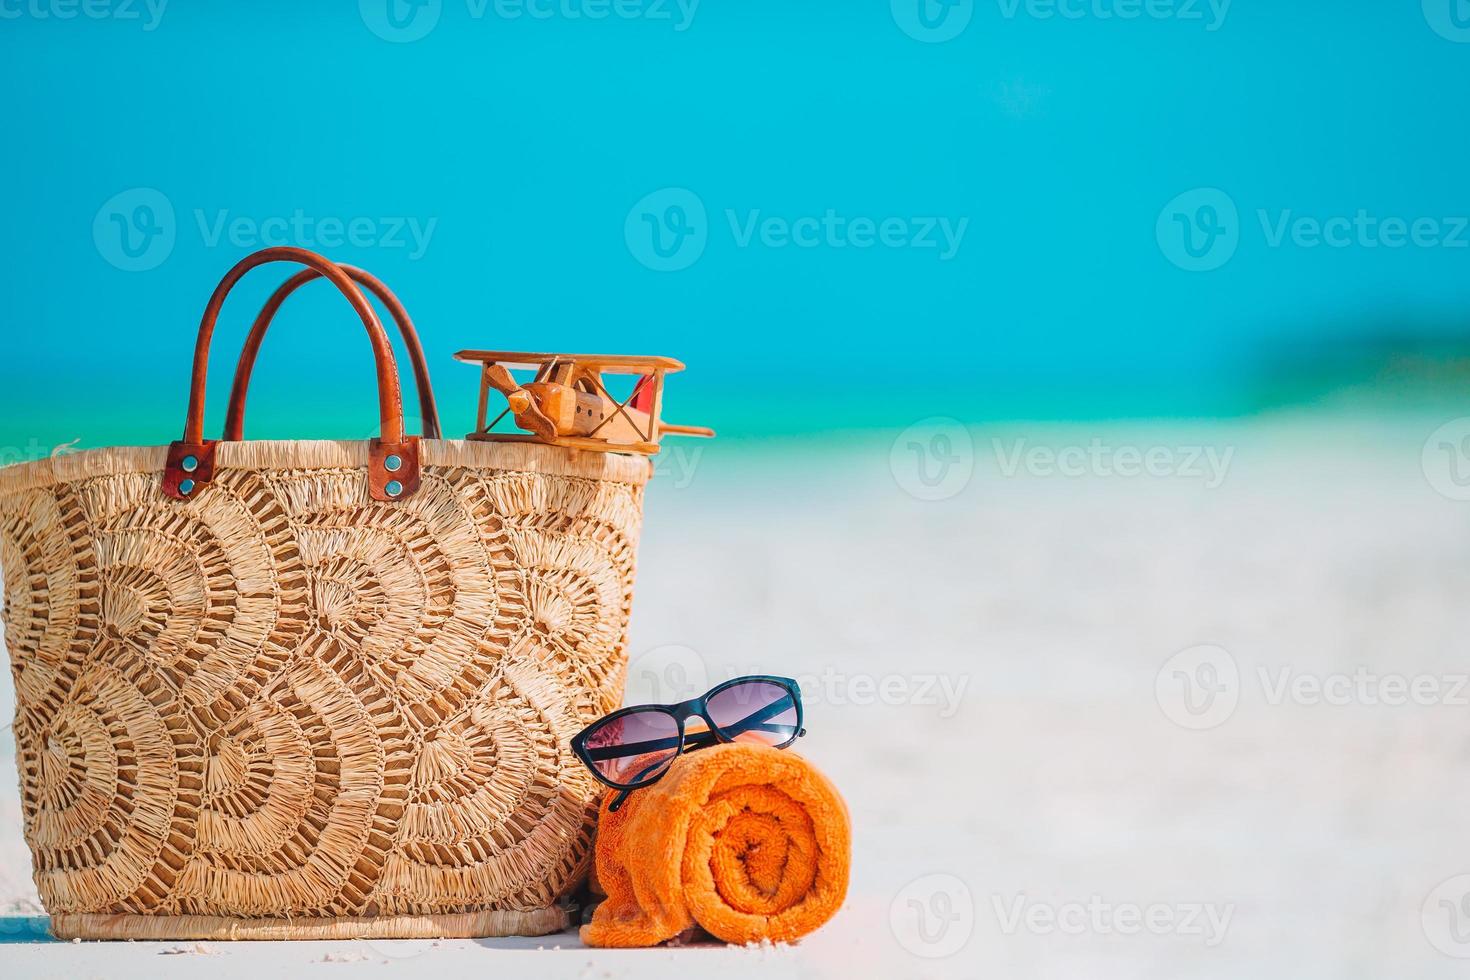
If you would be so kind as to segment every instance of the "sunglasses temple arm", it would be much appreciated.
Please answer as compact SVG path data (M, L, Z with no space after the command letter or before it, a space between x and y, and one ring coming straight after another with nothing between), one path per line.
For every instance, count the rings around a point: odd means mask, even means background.
M595 760L601 760L642 755L655 751L674 747L679 744L678 740L669 739L600 747L589 752ZM761 716L767 712L763 711L745 719L735 725L727 727L725 731L737 734L757 730L780 733L792 727L784 725L771 725L762 723ZM686 735L683 741L686 748L700 748L715 744L718 740L713 731L707 729ZM776 713L786 710L782 706Z
M620 809L625 802L633 789L622 789L617 794L609 806L609 812L615 812ZM658 762L646 768L635 777L635 781L643 778L663 764L662 762Z
M783 713L790 707L794 706L794 698L788 693L785 697L760 709L734 725L728 727L724 730L738 734L758 730L779 733L784 729L791 729L793 726L765 724L770 718ZM800 729L797 733L798 737L805 735L805 729Z
M587 751L594 760L602 760L631 757L647 754L651 752L677 747L680 743L679 738L670 738L631 743L620 743L602 746Z
M707 747L717 744L720 740L713 730L706 729L688 734L684 741L685 751L695 749ZM752 719L746 719L736 726L724 730L728 733L739 734L745 732L761 730L783 735L792 726L757 724L748 724ZM804 735L806 729L801 729L799 734Z

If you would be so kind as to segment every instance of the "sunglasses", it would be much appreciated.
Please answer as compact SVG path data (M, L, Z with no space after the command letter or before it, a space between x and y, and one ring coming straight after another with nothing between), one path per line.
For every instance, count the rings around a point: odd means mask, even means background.
M771 676L744 676L722 683L698 698L672 705L641 705L621 709L595 722L572 739L572 749L600 782L621 791L609 808L618 810L632 790L653 784L666 773L679 754L721 743L749 743L784 749L805 734L799 686L793 679Z

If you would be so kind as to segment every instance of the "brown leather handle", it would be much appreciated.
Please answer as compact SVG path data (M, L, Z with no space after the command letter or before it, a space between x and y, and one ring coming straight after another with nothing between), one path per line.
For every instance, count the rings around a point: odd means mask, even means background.
M205 398L210 344L220 311L231 290L251 269L273 262L284 261L302 264L333 283L352 305L368 332L374 355L379 393L380 438L372 441L369 470L369 490L375 500L393 500L413 494L419 483L417 438L404 435L402 399L395 356L372 306L342 268L318 254L301 248L280 246L260 250L239 261L222 279L211 296L201 319L192 370L190 398L183 439L170 445L161 489L174 499L189 500L214 479L216 441L203 438Z
M245 343L236 370L223 437L226 442L243 440L244 419L249 387L256 360L267 330L284 301L303 285L321 277L318 271L309 267L293 275L272 294L259 312ZM412 363L420 404L424 436L431 439L441 439L441 427L425 354L415 328L404 306L385 284L365 270L340 263L341 270L357 283L368 288L385 306L398 326Z

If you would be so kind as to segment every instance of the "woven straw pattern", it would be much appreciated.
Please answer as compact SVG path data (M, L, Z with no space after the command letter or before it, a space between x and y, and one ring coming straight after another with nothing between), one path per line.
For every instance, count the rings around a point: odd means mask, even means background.
M164 450L106 450L0 470L0 560L5 582L5 626L18 700L15 727L27 833L40 895L52 914L337 919L521 912L529 932L586 870L598 787L570 752L568 741L583 725L620 702L646 461L538 447L425 442L422 489L402 502L376 503L368 497L364 443L222 443L216 481L194 501L169 501L158 493ZM517 931L513 915L494 928Z

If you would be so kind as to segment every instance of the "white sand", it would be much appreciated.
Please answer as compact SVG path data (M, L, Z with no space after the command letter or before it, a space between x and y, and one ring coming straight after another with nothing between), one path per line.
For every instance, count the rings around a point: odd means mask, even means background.
M851 901L836 922L794 949L587 951L571 936L542 940L423 943L262 944L0 945L7 976L291 975L306 964L363 972L391 969L446 976L691 977L1409 977L1464 976L1465 964L1435 949L1420 917L1437 922L1440 882L1470 870L1470 841L1462 824L1470 799L1470 705L1388 705L1354 692L1345 704L1270 703L1281 670L1318 679L1357 669L1442 682L1440 701L1463 672L1470 506L1437 493L1421 470L1421 446L1440 420L1281 419L1242 425L1013 427L975 431L974 479L949 500L921 501L905 492L915 474L892 468L894 434L769 447L758 456L730 443L707 444L691 475L674 460L650 491L634 630L629 700L674 697L735 672L760 670L804 677L810 734L801 747L846 793L855 820L856 850ZM1198 477L1006 476L990 440L1046 445L1234 448L1223 485L1209 490ZM1201 643L1223 646L1240 672L1235 713L1212 730L1186 731L1159 704L1155 679L1170 656ZM0 899L33 899L12 776L0 797ZM1165 706L1188 722L1173 689L1173 664L1164 677Z

